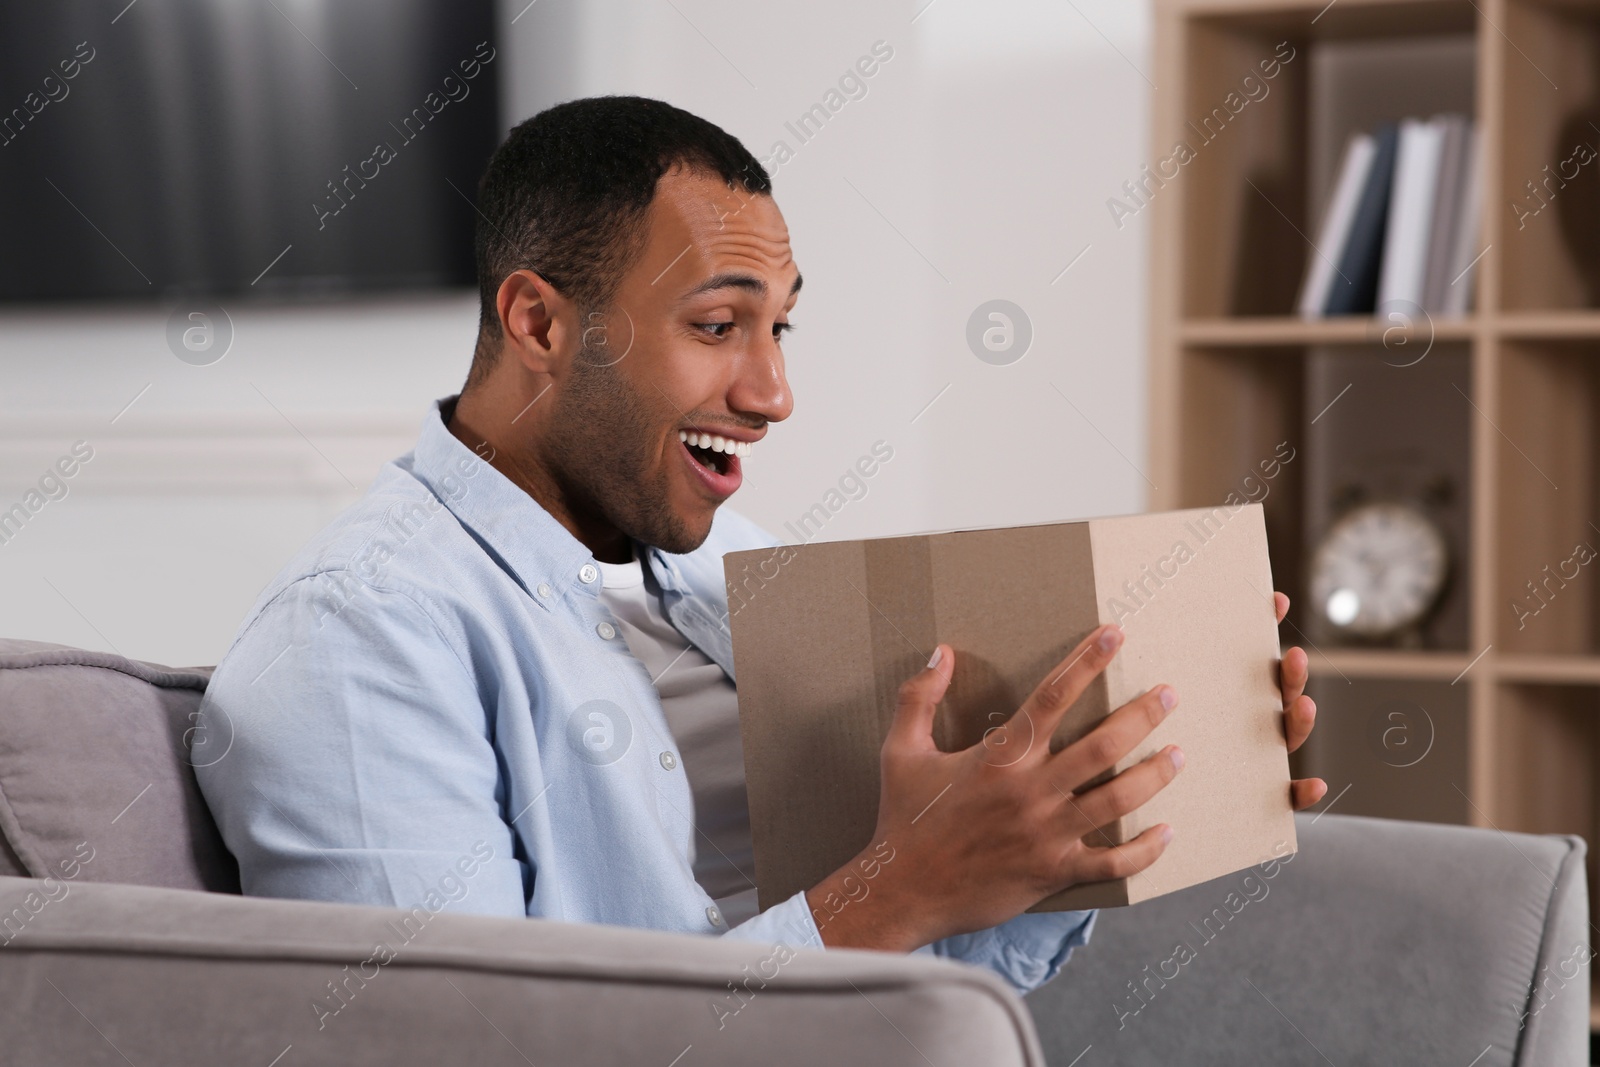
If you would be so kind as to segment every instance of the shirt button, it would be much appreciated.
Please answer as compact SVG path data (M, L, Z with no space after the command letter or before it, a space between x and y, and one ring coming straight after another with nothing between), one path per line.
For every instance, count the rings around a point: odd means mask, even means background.
M662 767L667 770L673 770L677 765L677 761L673 754L669 751L663 751L659 757L659 761Z
M600 622L596 628L598 634L602 639L609 640L615 638L617 632L614 626L608 622Z
M579 575L580 580L585 584L592 584L599 578L599 571L593 564L585 564L580 568Z
M552 594L551 586L547 583L540 582L536 588L537 594L542 598L549 598Z
M713 926L719 926L723 925L723 918L718 908L714 906L706 908L706 916Z

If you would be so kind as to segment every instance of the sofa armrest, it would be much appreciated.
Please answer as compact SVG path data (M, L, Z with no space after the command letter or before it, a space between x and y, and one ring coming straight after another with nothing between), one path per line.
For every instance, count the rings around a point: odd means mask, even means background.
M72 1064L244 1065L618 1063L667 1065L860 1063L925 1067L929 1063L1041 1066L1043 1062L1026 1008L998 978L980 969L934 959L852 951L796 951L734 941L617 928L240 897L183 890L0 877L0 1036L6 1063L20 1067Z
M1092 1042L1094 1064L1203 1063L1441 1063L1478 1066L1588 1063L1590 949L1584 840L1370 818L1298 815L1299 854L1268 878L1253 869L1128 908L1102 911L1092 943L1079 951L1059 980L1028 997L1050 1063L1065 1065Z

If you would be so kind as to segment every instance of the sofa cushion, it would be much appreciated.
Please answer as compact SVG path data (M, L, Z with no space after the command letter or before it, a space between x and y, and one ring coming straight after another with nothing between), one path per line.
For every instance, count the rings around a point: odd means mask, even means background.
M210 668L176 670L111 654L36 642L0 639L0 862L0 869L25 875L238 893L238 873L198 790L188 748Z

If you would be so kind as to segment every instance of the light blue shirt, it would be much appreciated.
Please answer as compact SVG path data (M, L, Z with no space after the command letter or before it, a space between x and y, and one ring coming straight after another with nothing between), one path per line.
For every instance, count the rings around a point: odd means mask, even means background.
M451 398L433 405L414 451L385 466L366 495L318 535L262 592L218 667L205 696L193 756L201 789L238 864L245 894L619 925L822 948L815 921L801 892L731 929L692 873L695 828L690 786L650 678L598 597L601 577L592 554L527 494L456 439L444 425ZM673 626L734 678L721 559L726 552L777 544L749 521L723 508L705 545L684 555L643 548ZM990 967L1022 992L1048 981L1092 931L1095 911L1023 915L995 928L943 940L919 950Z

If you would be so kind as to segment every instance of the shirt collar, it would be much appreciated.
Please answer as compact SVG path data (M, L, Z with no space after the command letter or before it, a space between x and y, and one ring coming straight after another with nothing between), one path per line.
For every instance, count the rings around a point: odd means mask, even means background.
M435 401L424 421L414 453L413 473L512 576L530 593L543 583L594 595L598 590L596 562L591 552L527 493L455 437L445 424L453 413L458 394Z

